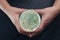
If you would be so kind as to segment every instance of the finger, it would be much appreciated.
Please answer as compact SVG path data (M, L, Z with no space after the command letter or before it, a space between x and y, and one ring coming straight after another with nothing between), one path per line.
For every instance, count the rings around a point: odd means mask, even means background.
M38 34L39 33L30 33L28 34L27 34L30 38Z
M42 15L43 13L43 9L35 9L35 11Z
M45 27L46 23L44 17L42 17L41 23L39 27L35 32L39 32L43 31L43 30Z
M27 9L18 8L17 12L18 10L18 14L19 12L20 14L26 10Z
M15 12L18 13L18 14L23 12L24 11L26 10L22 8L18 8L14 7L12 8L15 9Z
M44 19L43 21L42 19L40 27L39 26L38 31L40 31L40 32L44 29L45 23Z

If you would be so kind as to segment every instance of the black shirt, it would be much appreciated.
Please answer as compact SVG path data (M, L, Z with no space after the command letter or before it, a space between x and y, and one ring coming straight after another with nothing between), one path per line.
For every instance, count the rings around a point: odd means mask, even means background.
M53 5L55 0L8 0L9 3L13 6L21 8L27 8L31 9L36 8L43 8L48 7Z

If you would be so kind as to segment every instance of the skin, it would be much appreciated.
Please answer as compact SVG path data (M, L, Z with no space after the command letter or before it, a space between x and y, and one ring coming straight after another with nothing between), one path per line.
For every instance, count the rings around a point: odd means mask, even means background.
M42 20L41 24L39 28L33 32L29 32L31 33L25 31L20 27L18 19L19 18L19 14L20 14L26 10L26 9L21 8L17 8L10 5L9 4L7 1L8 0L0 0L0 9L4 12L5 12L6 15L10 18L12 22L16 27L19 33L25 34L29 36L30 37L34 36L41 32L42 30L43 32L43 30L47 24L53 20L56 16L56 14L57 16L60 10L60 0L55 0L55 2L53 6L52 7L48 7L43 9L34 9L35 11L42 15Z

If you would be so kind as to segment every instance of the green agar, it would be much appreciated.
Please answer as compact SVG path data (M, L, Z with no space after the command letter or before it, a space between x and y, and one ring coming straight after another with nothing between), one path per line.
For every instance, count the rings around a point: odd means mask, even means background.
M34 31L40 26L41 20L40 15L36 12L33 10L28 10L24 12L20 15L19 20L21 26L24 30L29 32Z

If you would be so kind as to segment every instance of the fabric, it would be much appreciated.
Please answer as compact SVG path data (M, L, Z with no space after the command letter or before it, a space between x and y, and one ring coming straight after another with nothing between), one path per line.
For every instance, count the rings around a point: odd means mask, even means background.
M5 13L1 10L0 11L0 40L60 40L60 14L58 14L56 18L53 20L52 21L41 33L31 38L30 38L26 35L20 34L12 23L11 21ZM53 5L55 0L8 0L8 3L12 6L22 8L31 9L35 9L40 8L41 9L42 8L49 7Z

